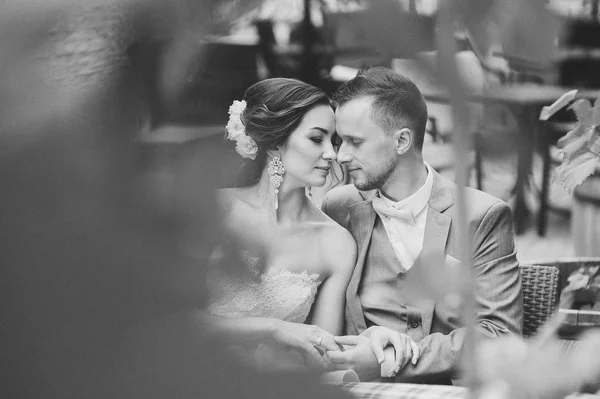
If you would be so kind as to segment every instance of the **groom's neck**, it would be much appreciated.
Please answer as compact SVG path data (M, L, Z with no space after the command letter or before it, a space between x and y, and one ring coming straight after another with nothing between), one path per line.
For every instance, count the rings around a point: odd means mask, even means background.
M416 161L404 162L398 164L381 189L382 193L387 197L394 201L400 201L412 195L424 185L427 178L427 169L421 158L421 160Z

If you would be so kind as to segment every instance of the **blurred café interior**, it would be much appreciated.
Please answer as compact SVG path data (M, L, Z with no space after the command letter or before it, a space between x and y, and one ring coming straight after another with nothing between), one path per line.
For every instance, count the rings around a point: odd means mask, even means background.
M576 120L574 113L564 108L547 121L537 121L540 110L572 88L579 89L579 97L594 100L600 87L599 75L600 33L597 29L598 2L585 0L549 0L524 5L519 21L506 17L520 4L508 2L502 8L485 2L459 17L454 29L456 66L465 89L475 97L469 104L469 116L463 128L471 138L469 185L488 192L509 202L515 215L515 230L522 259L528 260L548 256L600 256L598 248L600 216L593 209L598 202L599 183L595 174L570 193L554 183L554 171L562 159L557 141L571 130ZM150 95L152 111L143 141L153 153L158 147L165 155L184 140L188 149L196 142L217 141L221 137L223 121L222 111L252 83L268 77L293 77L312 83L330 93L362 68L380 65L390 67L416 81L428 103L429 118L424 157L437 171L452 177L455 163L452 146L454 132L452 110L436 60L440 41L438 12L443 2L439 0L405 0L383 1L376 11L359 0L265 0L215 26L210 33L197 41L197 58L187 61L185 86L167 101L159 95ZM158 43L152 51L161 51Z

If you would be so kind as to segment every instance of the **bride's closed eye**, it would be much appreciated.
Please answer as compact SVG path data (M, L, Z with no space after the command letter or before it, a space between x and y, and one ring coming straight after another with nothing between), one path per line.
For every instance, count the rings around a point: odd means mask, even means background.
M321 144L323 141L324 140L322 135L317 135L319 136L314 136L310 137L310 140L317 144Z

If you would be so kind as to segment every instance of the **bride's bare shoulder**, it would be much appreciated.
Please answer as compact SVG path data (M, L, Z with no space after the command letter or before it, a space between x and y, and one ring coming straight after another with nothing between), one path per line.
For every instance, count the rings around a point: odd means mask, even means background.
M241 195L238 188L224 188L215 190L215 196L217 207L220 213L223 218L227 218L231 215L233 210L239 206Z
M333 273L339 272L344 273L348 272L353 269L356 261L357 251L356 243L351 233L336 222L330 219L325 224L325 228L323 231L322 239L325 257Z
M248 197L248 187L236 187L234 188L223 188L216 190L216 197L221 205L225 206L229 208L234 204L238 202L245 202Z

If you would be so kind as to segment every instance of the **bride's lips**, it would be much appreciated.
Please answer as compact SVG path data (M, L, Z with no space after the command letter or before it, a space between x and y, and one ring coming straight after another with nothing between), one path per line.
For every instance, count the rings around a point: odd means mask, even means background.
M326 166L322 167L316 167L316 169L318 169L328 172L330 171L330 167L329 166Z

